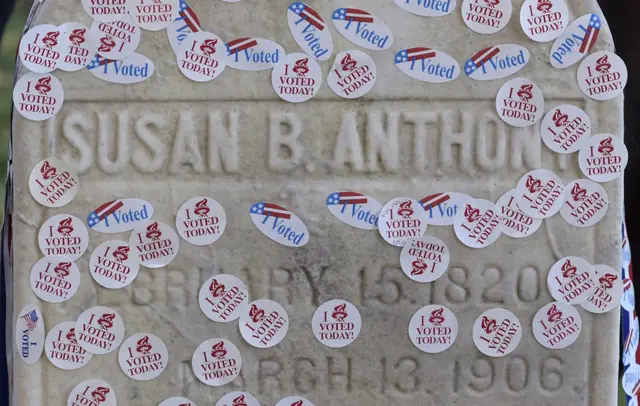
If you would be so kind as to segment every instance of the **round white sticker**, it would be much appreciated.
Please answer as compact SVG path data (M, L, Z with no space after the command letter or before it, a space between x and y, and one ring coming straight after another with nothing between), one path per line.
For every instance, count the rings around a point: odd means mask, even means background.
M176 228L184 240L191 244L200 246L211 244L218 240L225 230L227 221L223 207L216 200L206 197L194 197L183 204L178 211L176 218Z
M562 349L567 347L574 343L579 336L582 326L581 317L578 311L572 306L568 304L559 302L552 302L540 308L534 317L532 324L533 334L537 341L543 346L550 349Z
M41 121L46 120L54 116L62 107L64 100L64 91L62 85L58 79L51 74L47 74L27 73L18 80L15 85L13 91L13 101L15 109L24 117L33 121Z
M526 0L521 9L520 16L520 22L523 30L528 37L533 40L539 42L549 42L559 37L567 27L569 19L569 11L567 5L564 0Z
M102 355L112 352L121 344L125 334L125 328L123 320L121 316L111 308L100 306L95 306L84 311L78 318L76 322L76 335L78 343L91 354Z
M127 57L134 53L140 43L141 35L141 29L135 24L130 15L126 14L110 22L94 21L91 26L91 30L93 37L97 39L98 46L97 53L104 58L111 60L119 60Z
M37 73L47 73L56 69L61 60L67 48L67 39L55 25L47 24L43 24L34 27L27 32L22 38L19 45L18 53L21 61L24 66L31 71Z
M377 68L372 58L364 52L355 50L341 52L337 54L333 65L328 75L327 80L329 86L334 93L344 98L351 99L363 96L369 92L374 86L377 76Z
M53 365L61 369L68 370L73 370L81 367L85 365L89 362L93 355L80 346L76 339L75 326L76 322L71 321L60 323L52 328L47 335L45 341L45 353L47 357Z
M508 124L515 127L527 127L532 125L539 121L542 117L544 109L544 98L542 93L538 86L530 80L525 78L514 78L503 85L498 92L496 99L496 109L501 119Z
M259 299L250 303L245 311L241 313L239 321L239 327L241 334L247 343L258 348L269 348L275 346L283 340L287 333L289 326L289 318L287 313L283 307L278 303L268 299Z
M228 393L223 396L216 402L215 406L260 406L260 404L255 397L250 394L246 392L237 391L235 392Z
M151 334L145 333L138 333L127 338L120 348L118 358L119 364L123 372L132 379L140 381L145 381L150 380L160 375L164 370L168 363L168 351L166 346L161 339Z
M592 54L586 57L579 66L577 76L578 84L582 91L589 97L593 99L602 101L612 99L622 94L627 82L628 76L627 68L623 60L617 55L611 52L605 51L600 51Z
M146 30L157 31L168 27L179 15L179 0L128 0L126 4L130 14L137 25Z
M544 117L541 124L541 133L542 139L547 147L553 151L558 153L565 154L576 152L587 142L591 134L591 122L587 114L581 109L573 105L560 105L551 109Z
M39 308L32 304L26 304L18 314L15 327L15 341L18 353L23 361L28 364L34 364L39 361L44 348L45 332L44 320L41 312Z
M159 268L168 264L176 257L179 247L179 239L177 234L170 226L162 222L156 221L143 223L134 228L130 236L129 243L129 247L134 250L135 254L140 264L148 268Z
M453 312L444 306L438 305L427 305L416 312L412 317L409 323L408 331L410 339L414 346L420 350L427 353L439 353L444 351L453 345L457 337L458 331L458 322Z
M239 375L242 365L242 360L240 352L236 346L229 340L220 338L213 338L205 341L198 346L194 352L192 358L192 368L194 373L199 380L205 384L211 386L222 386L232 381Z
M89 405L104 406L117 406L117 401L115 392L113 389L108 383L101 380L91 379L80 383L74 387L68 397L67 406Z
M53 157L44 160L35 165L30 174L29 179L29 188L33 198L41 204L47 207L61 207L71 202L78 192L79 188L79 178L75 171L63 162Z
M196 406L195 403L190 400L186 398L180 397L173 397L166 399L157 406Z
M223 274L213 276L205 281L199 292L199 304L202 311L210 320L217 322L230 322L239 318L241 314L247 312L249 299L247 286L238 278L232 275Z
M481 199L470 199L465 202L462 208L454 218L454 231L459 240L464 244L472 248L481 248L486 247L492 244L498 239L502 232L503 228L503 220L498 208L492 202Z
M106 22L117 20L128 13L126 6L127 1L133 2L133 0L100 1L92 0L82 0L82 5L86 13L92 18L97 21Z
M61 51L61 57L57 67L64 71L77 71L87 66L95 55L97 50L97 42L89 28L82 24L77 22L68 22L58 27L62 35L66 36L67 42L67 47Z
M224 41L212 33L204 31L198 31L187 36L181 43L177 55L177 62L180 70L188 79L198 82L207 82L217 78L224 70L226 66L227 54Z
M409 238L423 236L427 228L427 216L419 202L411 198L405 197L400 197L391 200L384 205L379 215L378 226L379 231L385 241L392 245L401 247L405 245Z
M306 399L299 396L291 396L280 400L273 406L314 406L313 403Z
M87 248L89 240L87 228L81 220L74 216L67 214L59 214L51 217L41 226L38 236L39 246L42 253L46 256L50 256L59 255L68 257L71 261L75 261L83 255Z
M509 22L512 12L512 4L511 0L464 0L461 9L464 23L472 30L481 34L493 34L503 29Z
M625 169L628 161L628 151L622 139L611 134L599 134L591 137L585 145L580 149L578 159L579 165L584 175L597 182L607 182L615 179L623 175Z
M30 274L30 283L33 291L42 300L52 303L57 303L65 301L71 298L77 291L80 285L80 273L77 266L67 257L59 256L51 256L49 257L41 258L33 267Z
M511 312L502 308L494 308L484 312L474 323L472 336L476 347L484 354L491 357L501 357L509 354L516 349L520 341L522 334L522 326L518 318Z
M113 289L118 289L127 286L137 277L139 269L139 264L134 253L130 252L130 248L127 242L116 240L110 240L99 245L93 252L90 258L89 269L92 276L97 283L106 288Z
M356 307L348 301L334 299L326 302L319 306L314 313L312 319L312 329L316 339L326 346L333 348L342 348L352 343L358 336L360 332L362 324L360 313Z
M586 301L580 304L586 310L593 313L605 313L617 307L620 303L623 292L623 283L620 274L610 267L606 265L599 264L592 266L595 272L596 290Z
M587 179L578 179L568 184L565 189L566 200L561 209L560 213L567 223L577 227L589 227L594 225L602 219L608 210L609 204L608 196L604 188L599 184Z
M560 302L571 304L578 304L587 300L595 291L597 287L594 268L583 258L572 256L559 259L551 268L548 275L547 282L548 288L553 298Z
M626 369L624 374L622 378L622 385L624 390L626 394L635 398L639 394L640 390L640 365L636 364L632 364L631 366Z
M536 169L525 174L519 181L516 187L516 203L521 210L528 215L534 218L542 219L551 217L558 212L564 203L565 199L565 189L563 181L554 173L545 169Z
M438 279L447 271L450 259L450 255L449 250L446 244L438 238L431 236L421 236L423 237L409 238L403 247L400 256L400 264L405 274L414 281L424 283L431 282Z
M502 218L503 233L513 238L523 238L531 235L537 231L542 223L542 220L531 217L522 211L517 204L518 195L516 190L514 189L508 191L499 198L496 205Z
M294 103L304 102L314 97L321 87L322 81L322 72L319 64L314 59L303 53L292 53L287 55L273 68L271 78L272 86L277 95L284 100Z

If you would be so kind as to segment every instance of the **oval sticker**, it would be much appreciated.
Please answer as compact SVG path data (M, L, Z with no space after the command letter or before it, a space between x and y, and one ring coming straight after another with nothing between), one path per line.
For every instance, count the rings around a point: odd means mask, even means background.
M621 306L626 310L631 312L634 310L635 302L635 294L632 280L628 278L623 280L623 295L621 301Z
M357 308L350 302L343 300L334 299L326 302L319 306L315 311L312 318L312 328L314 335L318 341L330 348L342 348L352 343L358 336L361 330L362 322L360 314Z
M522 211L517 204L517 191L512 189L501 196L496 203L499 212L502 217L503 233L513 238L524 238L536 232L542 224L542 220L531 217Z
M587 179L578 179L568 184L565 189L565 202L560 211L561 216L570 224L576 227L589 227L595 225L603 218L607 211L609 206L609 201L608 196L605 190L600 184Z
M37 73L47 73L56 69L63 58L63 56L68 48L68 39L58 27L50 24L43 24L34 27L25 33L20 42L18 52L21 61L24 66L31 71Z
M558 212L564 203L565 199L564 191L565 187L561 179L554 173L545 169L536 169L524 175L519 181L516 187L516 194L517 198L516 203L521 210L528 215L534 218L542 219L551 217Z
M562 349L567 347L574 343L579 336L582 326L580 313L572 306L568 304L559 302L552 302L540 308L534 317L532 324L533 333L537 341L546 348L553 349Z
M462 7L462 15L464 23L472 30L481 34L493 34L503 29L509 22L512 12L512 4L511 0L464 0Z
M526 0L521 9L520 16L521 27L527 36L531 39L537 42L549 42L559 37L563 32L567 26L568 22L569 12L567 5L564 0Z
M128 0L127 5L130 14L137 25L146 30L153 31L158 31L167 27L178 17L179 7L179 0Z
M408 277L416 282L425 283L431 282L438 279L447 271L450 259L450 253L446 244L438 238L431 236L424 236L416 238L410 238L401 250L400 259L401 268Z
M239 326L240 332L246 342L252 346L258 348L269 348L274 346L281 342L285 337L289 328L289 318L285 309L277 302L267 299L260 299L251 302L241 314L239 320Z
M394 0L396 5L411 13L422 16L435 17L443 16L452 13L457 6L456 0Z
M530 54L527 48L516 44L502 44L483 49L472 56L465 64L465 72L470 79L479 80L493 80L507 77L516 73L526 66L530 59Z
M98 46L97 53L104 58L115 60L123 59L132 54L137 48L140 42L141 36L141 30L134 22L131 17L127 14L111 22L106 22L94 21L91 27L92 35L98 40Z
M148 268L160 268L170 263L177 255L179 247L179 239L177 234L170 226L165 223L157 221L153 221L147 223L141 224L134 228L129 239L129 247L134 250L136 256L140 264Z
M227 63L230 68L246 71L258 71L272 69L286 54L284 48L277 43L268 39L258 38L237 38L226 43L227 51Z
M40 311L34 304L27 304L18 314L18 318L16 322L15 339L18 352L23 361L28 364L33 364L39 361L41 355L44 347L45 333L44 321Z
M87 248L89 240L87 228L77 217L66 214L60 214L51 217L44 222L39 231L38 239L40 250L46 257L51 256L67 256L71 261L75 261L83 255Z
M390 48L393 43L393 33L381 19L374 15L361 9L355 8L338 8L333 13L332 17L333 23L339 33L350 41L359 46L371 50L384 50Z
M106 59L96 54L87 67L94 76L102 80L113 83L126 84L138 83L147 79L153 75L155 68L153 62L144 55L135 52L122 60L112 60Z
M276 204L267 202L258 202L253 205L250 210L251 219L255 226L266 236L272 240L280 244L291 247L300 247L306 245L309 240L309 233L307 228L300 218L290 211Z
M55 158L51 157L37 163L32 170L29 177L29 185L30 191L35 200L47 207L61 207L72 201L77 194L79 189L79 178L75 171L65 163Z
M13 90L13 104L17 111L24 117L33 121L40 121L47 120L54 116L62 107L64 100L64 92L62 84L56 77L51 74L41 74L30 72L20 78L16 83Z
M576 152L587 142L591 134L591 122L587 114L581 109L572 105L561 105L555 107L548 112L543 119L541 125L541 133L542 139L549 149L555 152L564 154Z
M127 14L128 12L126 4L129 0L100 1L92 0L82 0L82 5L87 14L96 21L107 22L114 21Z
M121 368L124 373L131 378L138 381L147 381L155 378L161 374L167 366L169 359L167 347L162 340L153 334L143 333L138 333L129 337L121 345L118 356L118 361Z
M196 406L195 403L190 400L186 398L180 397L172 397L167 399L166 399L159 404L158 406Z
M460 73L460 68L458 62L453 58L444 52L428 48L420 47L412 47L414 48L403 49L396 53L395 60L395 65L405 74L415 79L429 83L443 83L451 81L457 78Z
M634 398L640 393L640 365L635 363L626 369L622 378L622 385L624 390L626 394Z
M623 292L623 282L620 274L610 267L606 265L594 265L593 268L595 272L595 278L597 282L597 287L593 294L584 302L580 303L584 309L592 313L606 313L617 307L620 303ZM638 332L636 328L636 331L631 331L629 336L635 335L636 344L637 346Z
M68 397L67 406L89 405L104 406L117 406L116 394L112 387L107 383L100 380L92 379L81 382L73 388Z
M623 365L627 366L633 361L635 361L636 353L640 339L640 328L637 316L630 322L627 337L624 341L622 350L623 354L622 359Z
M58 27L60 31L67 39L67 47L62 52L62 56L58 64L58 68L64 71L77 71L85 67L91 62L92 56L96 54L97 48L97 42L89 28L80 23L74 22L68 22Z
M197 347L192 356L192 367L194 375L203 383L209 386L222 386L232 381L239 375L242 365L242 358L239 350L231 341L221 338L212 338L203 342Z
M351 226L366 230L373 230L378 228L378 219L382 206L379 202L372 198L357 192L349 191L333 192L328 196L326 202L327 207L332 214L341 221Z
M439 353L444 351L453 345L458 335L458 325L457 318L451 310L443 306L437 305L428 305L415 312L409 323L408 333L411 341L416 348L426 353Z
M225 274L219 274L207 279L201 287L199 292L198 299L201 310L210 320L217 322L230 322L239 318L241 314L247 310L249 299L248 290L243 281L233 275Z
M318 62L310 58L307 54L299 53L292 53L284 57L282 61L273 68L271 77L272 87L279 97L289 102L295 103L307 101L316 95L320 88L322 83L322 72Z
M426 213L421 208L421 204L412 198L404 197L400 197L391 200L385 204L381 210L379 218L378 227L380 234L385 241L394 246L401 247L405 245L411 238L415 238L423 236L427 228Z
M595 271L589 262L580 257L570 256L558 260L551 268L548 274L547 281L547 285L552 297L559 302L575 305L585 301L595 292L597 287L596 282Z
M176 227L179 233L184 240L191 244L201 246L211 244L218 240L222 235L226 227L227 218L223 208L216 200L206 197L195 197L185 202L178 211L176 218Z
M180 70L188 79L198 82L207 82L217 78L224 70L226 66L226 50L223 48L224 44L222 40L214 34L204 31L200 31L189 35L181 44L177 56L177 62Z
M333 45L330 32L324 21L314 9L302 2L294 2L288 8L287 15L288 25L291 33L298 44L305 53L321 61L329 60L333 52Z
M223 396L216 402L215 406L260 406L260 404L255 397L250 394L246 392L237 391L235 392L228 393Z
M147 221L153 216L153 206L148 202L144 200L135 198L127 198L107 202L99 206L90 213L87 219L88 226L93 230L102 233L118 233L132 230L139 224Z
M80 346L76 338L75 321L69 321L56 324L48 333L45 340L45 353L50 362L58 368L66 370L75 370L87 364L91 359L93 355Z
M426 196L420 200L420 203L424 209L427 215L427 224L441 226L452 225L455 217L458 211L467 200L471 199L470 195L454 192L447 193L437 193Z
M554 68L561 69L569 67L581 60L586 55L591 51L598 38L601 27L601 22L600 17L596 14L586 14L574 20L554 43L550 52L550 60L551 64Z
M473 340L477 348L484 354L491 357L502 357L507 355L514 351L520 342L522 335L522 326L518 318L511 312L502 308L494 308L486 311L477 318L474 324L472 334Z
M460 209L455 217L453 225L455 234L462 243L472 248L481 248L486 247L494 243L501 235L503 228L503 220L496 206L491 201L480 199L469 199L464 203L464 207Z
M523 78L514 78L507 82L500 88L496 97L496 110L501 119L506 123L515 127L527 127L532 125L539 121L542 117L544 109L544 99L543 94L539 87L529 79Z
M327 80L328 84L332 91L341 97L349 99L357 98L366 95L373 87L377 77L377 69L373 59L362 51L352 50L338 53L333 65L328 75Z
M607 182L622 176L628 162L628 151L621 137L618 137L611 134L599 134L591 137L585 145L580 150L578 156L578 160L580 168L585 176L597 182Z
M623 60L617 55L611 52L605 51L601 51L590 55L582 61L578 69L577 78L579 86L585 95L593 99L601 101L612 99L622 94L627 82L628 76L627 68Z
M129 285L137 277L139 270L139 264L133 252L130 252L130 248L127 242L116 240L111 240L103 243L96 247L90 258L89 265L89 269L92 276L97 283L102 286L109 289L118 289Z
M30 275L30 281L31 287L35 294L41 299L47 302L54 303L59 303L70 299L77 291L80 285L80 273L78 267L69 258L60 256L53 256L42 258L36 262L32 268Z
M201 31L201 28L199 20L195 12L185 0L180 0L180 3L178 16L166 29L168 37L171 47L176 55L179 51L180 43L190 34Z

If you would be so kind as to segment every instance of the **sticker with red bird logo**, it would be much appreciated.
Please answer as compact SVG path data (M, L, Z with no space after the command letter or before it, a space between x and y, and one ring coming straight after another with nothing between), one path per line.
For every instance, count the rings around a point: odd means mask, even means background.
M601 101L612 99L622 94L627 82L628 76L627 68L623 60L617 55L611 52L605 51L599 51L588 56L583 60L578 69L577 78L579 86L584 93L590 98Z
M481 34L493 34L505 28L509 21L512 13L512 0L464 0L461 9L464 23L472 30Z
M312 402L306 399L299 396L291 396L280 400L273 406L314 406Z
M542 224L542 220L531 217L522 211L517 204L517 191L514 189L508 191L499 198L496 204L503 221L503 233L513 238L524 238L536 232Z
M134 251L134 255L140 263L142 265L148 268L160 268L170 263L177 255L179 247L179 239L177 234L170 226L165 223L157 221L152 221L138 225L132 232L129 241L129 247Z
M93 354L100 355L106 354L112 352L122 343L125 333L125 326L122 318L117 312L110 308L101 306L96 306L83 311L76 321L76 335L78 343L88 352Z
M516 187L516 202L519 208L525 213L533 218L542 219L551 217L560 210L565 201L565 187L563 181L554 173L545 169L536 169L525 174L519 181Z
M597 280L595 272L590 263L580 257L570 256L558 260L551 268L548 274L547 281L547 285L552 297L557 301L573 305L582 303L588 299L597 289Z
M181 72L189 79L198 82L207 82L217 78L224 70L226 66L227 52L224 41L214 34L206 31L199 31L189 35L182 41L176 54L178 66Z
M312 319L312 330L317 340L328 347L335 348L342 348L352 343L358 336L360 332L362 324L360 313L356 307L350 302L343 300L334 299L326 302L319 306L314 313Z
M569 19L569 11L567 5L564 0L526 0L521 9L520 16L520 23L525 34L531 39L537 42L548 42L554 40L560 36L567 27Z
M138 274L139 268L139 264L135 256L127 242L116 240L110 240L99 245L93 252L90 258L89 265L90 272L95 281L100 285L109 289L117 289L122 288L131 284Z
M75 321L66 321L58 324L51 329L47 335L45 341L45 353L50 362L58 368L65 370L75 370L87 364L91 359L93 355L80 346L76 338Z
M79 178L76 172L65 163L55 158L51 157L37 163L32 170L29 177L29 189L34 199L44 206L49 207L61 207L72 201L78 192L79 188Z
M41 299L47 302L54 303L59 303L70 299L77 291L80 285L80 273L78 268L68 257L58 256L52 256L41 258L32 268L30 275L30 281L31 287L35 294Z
M521 339L522 333L522 326L518 318L511 312L502 308L493 308L482 313L475 321L472 334L474 343L480 352L491 357L502 357L509 354L516 349Z
M289 326L289 318L287 313L283 307L277 302L267 299L259 299L250 303L244 312L240 314L239 325L240 332L247 343L257 348L269 348L274 346L281 342L287 334Z
M38 239L40 250L46 257L51 256L64 256L74 262L81 257L87 249L89 240L87 228L81 220L74 216L67 214L59 214L53 216L46 220L39 230Z
M260 406L260 404L256 398L250 394L246 392L237 391L228 393L223 396L216 402L215 406Z
M560 105L551 109L544 117L541 124L541 133L542 139L547 147L553 151L558 153L565 154L576 152L587 142L591 134L592 125L588 115L583 110L576 106L572 105Z
M179 16L180 7L179 6L179 0L131 0L127 2L127 7L136 24L145 30L154 31L158 31L167 27Z
M92 406L116 406L117 404L116 394L112 387L107 383L101 380L91 379L80 383L74 387L68 397L67 406L89 405Z
M341 52L337 54L333 65L328 75L327 80L329 86L338 96L349 99L357 98L365 95L373 88L377 77L377 68L372 58L364 52L355 50Z
M539 121L542 117L544 108L544 97L539 87L529 79L523 78L514 78L503 85L497 93L496 102L496 110L501 119L508 124L515 127L527 127L532 125Z
M128 337L121 346L119 352L118 358L119 364L123 372L132 379L140 381L147 381L155 378L161 374L167 366L169 360L167 347L162 340L153 334L145 333L138 333Z
M106 1L86 0L82 0L82 5L87 14L96 21L107 22L116 20L123 16L127 15L128 11L126 5L129 0L114 0Z
M141 36L141 31L129 15L123 15L116 20L109 22L94 21L91 26L90 30L94 38L96 38L98 44L97 53L104 58L112 60L118 60L123 59L131 55L137 48L140 42Z
M378 224L379 231L385 241L392 245L400 247L404 246L410 238L422 237L425 233L427 228L427 214L419 202L414 199L406 197L400 197L391 200L384 205L380 213Z
M97 40L93 35L89 28L82 24L77 22L67 22L58 27L61 34L67 38L67 47L61 51L62 56L58 64L58 69L65 71L77 71L87 66L91 61L97 50L98 44Z
M429 235L416 238L409 238L407 242L402 249L400 256L400 263L403 271L409 278L417 282L424 283L431 282L438 279L447 271L450 259L450 253L446 244L438 238Z
M322 83L322 73L319 63L306 54L300 53L292 53L287 55L273 68L271 78L272 87L278 96L284 100L293 103L297 103L307 101L316 95L320 88Z
M36 26L28 31L22 38L19 45L18 54L23 65L32 72L39 73L46 73L51 72L57 68L63 57L68 47L68 38L61 32L57 26L49 24L44 24Z
M608 182L622 176L627 165L628 161L628 152L626 147L622 138L611 134L600 134L592 136L585 145L580 149L578 157L579 165L584 175L590 179L597 182Z
M561 209L560 213L566 222L576 227L589 227L595 225L603 218L607 211L609 206L609 201L608 196L604 188L599 184L587 179L578 179L568 184L565 189L566 200Z
M47 120L54 116L61 108L64 102L64 91L61 83L56 77L51 74L39 74L30 72L21 77L15 84L12 97L14 106L19 113L24 117L33 121L40 121Z
M231 341L221 338L212 338L205 341L198 346L194 352L192 358L192 368L195 375L200 381L209 386L222 386L232 381L239 375L242 365L242 358L239 350Z
M230 322L237 319L248 310L249 297L247 288L243 281L233 275L225 274L218 274L206 280L200 289L198 298L201 311L211 320L217 322Z
M534 317L532 324L532 328L534 336L539 343L546 348L551 349L563 349L569 346L575 342L579 336L582 327L582 323L580 314L576 308L568 304L560 302L552 302L540 308Z
M595 273L595 278L597 287L595 291L586 301L580 304L586 310L592 313L605 313L610 311L619 306L624 290L623 283L621 275L614 269L606 265L599 264L593 266Z
M173 397L166 399L159 404L158 406L196 406L194 402L186 398L180 397Z
M225 230L227 221L223 207L214 199L207 197L194 197L183 204L178 211L176 218L176 227L178 232L183 239L189 243L200 246L211 244L218 240Z
M441 305L427 305L416 312L412 317L409 323L408 331L410 339L414 346L425 353L439 353L445 351L454 344L458 334L458 324L457 319L451 310Z
M484 248L494 243L501 235L503 228L503 219L497 206L491 202L483 199L470 199L465 202L462 208L456 215L454 219L454 232L460 241L467 246L473 248Z

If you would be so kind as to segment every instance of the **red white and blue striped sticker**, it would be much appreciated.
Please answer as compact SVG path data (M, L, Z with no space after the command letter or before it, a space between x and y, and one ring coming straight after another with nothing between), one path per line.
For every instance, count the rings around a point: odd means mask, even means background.
M437 17L447 15L451 13L455 10L457 4L457 0L394 0L396 5L409 12L417 15L429 17Z
M178 17L166 28L167 34L171 47L176 55L179 51L179 47L183 40L190 34L201 31L200 23L198 17L195 12L185 0L180 0L180 5L178 15Z
M154 212L153 207L150 203L144 200L135 198L126 198L109 201L102 204L95 208L87 217L87 225L93 230L102 233L118 233L132 230L139 224L147 221L152 217Z
M415 79L429 83L443 83L451 81L457 78L460 73L460 66L456 60L444 52L429 48L421 47L413 47L398 51L395 56L395 65L405 74Z
M378 17L364 10L355 8L339 8L334 11L332 17L333 23L339 33L350 41L359 46L371 50L384 50L390 48L393 43L393 33L385 23Z
M382 206L378 201L370 197L360 193L351 191L341 191L332 193L327 197L326 202L327 207L334 216L344 223L354 227L366 230L373 230L378 228L378 219Z
M318 60L323 61L328 60L331 56L333 52L333 46L331 34L325 22L322 18L313 8L302 2L294 2L288 7L287 16L289 28L295 40L304 52Z
M552 66L558 69L566 68L578 62L591 51L598 38L602 23L600 17L596 14L586 14L573 21L567 28L562 35L557 38L552 47L550 53L550 61Z
M267 39L246 37L232 40L226 43L227 51L227 65L231 68L246 71L258 71L272 69L286 54L284 48L277 43Z
M285 208L277 204L268 202L258 202L253 205L250 210L251 219L255 226L266 236L272 240L280 244L291 247L300 247L306 245L309 240L309 231L301 219L292 212Z
M485 48L479 51L466 61L465 66L465 72L469 78L476 80L492 80L504 78L516 73L526 66L530 58L530 54L527 48L516 44L502 44Z

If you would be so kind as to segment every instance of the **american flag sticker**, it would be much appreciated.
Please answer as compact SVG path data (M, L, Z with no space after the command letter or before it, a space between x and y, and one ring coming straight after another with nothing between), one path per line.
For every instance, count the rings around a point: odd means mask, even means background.
M331 34L324 21L318 12L305 3L299 2L295 2L288 6L287 14L287 18L290 31L296 41L303 51L318 60L323 61L327 60L332 56L333 48Z
M550 52L550 62L553 67L559 69L570 67L579 61L592 50L598 39L601 28L602 22L600 18L597 14L585 14L574 20L554 42Z
M341 191L332 193L327 197L326 202L327 207L332 214L341 221L351 226L366 230L375 230L378 226L378 219L382 206L379 202L372 198L360 193L351 191Z
M492 80L504 78L516 73L526 66L530 59L530 53L525 47L515 44L503 44L485 48L479 51L466 61L464 69L468 77L475 80Z
M179 46L186 37L188 35L202 30L201 27L200 22L193 8L184 0L180 0L179 11L178 17L166 28L168 38L171 46L174 52L178 53Z
M287 209L277 204L266 202L258 202L251 206L250 211L251 218L255 226L265 235L272 240L286 246L293 247L300 247L305 245L309 240L309 233L307 228L300 218Z
M103 233L117 233L131 230L141 223L146 221L152 217L153 213L153 206L145 200L133 198L125 198L106 202L95 208L87 217L87 224L92 230Z
M422 16L431 17L440 17L452 13L455 9L457 5L457 0L444 0L434 1L412 0L394 0L396 5L411 13Z
M273 68L285 55L284 48L277 43L273 41L261 38L255 38L245 37L232 40L226 43L227 55L227 63L229 67L240 70L249 71L254 71L267 70Z
M113 83L126 84L130 84L142 82L153 75L155 68L153 62L147 57L141 54L135 52L121 60L110 60L97 55L93 58L87 67L94 76L102 80Z
M456 215L464 203L472 198L470 196L462 193L452 192L448 192L444 193L436 193L425 196L419 201L427 215L427 223L431 225L445 226L446 225L452 225Z
M332 15L332 20L337 30L347 39L357 45L370 50L384 50L390 48L393 43L393 33L385 23L379 18L364 10L355 8L337 8Z
M451 81L457 78L460 73L460 66L456 60L444 52L424 47L413 47L398 51L395 56L395 65L405 74L415 79L429 83L443 83Z
M34 364L39 360L44 347L45 335L44 325L41 312L34 304L27 304L18 314L19 316L16 322L15 335L15 340L18 352L23 360L28 364Z

